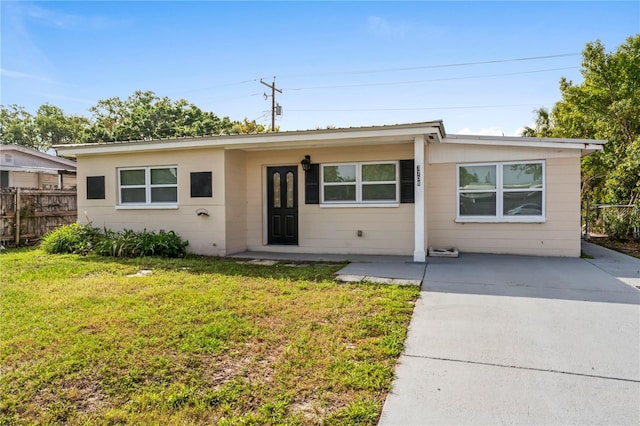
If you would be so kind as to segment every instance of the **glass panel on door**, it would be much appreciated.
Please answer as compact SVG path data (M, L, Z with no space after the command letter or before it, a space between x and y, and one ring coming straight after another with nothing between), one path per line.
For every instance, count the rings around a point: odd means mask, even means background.
M276 171L273 175L273 207L276 208L281 208L281 184L280 173Z
M286 177L286 194L287 198L286 205L287 208L293 208L294 206L294 176L293 172L287 172Z

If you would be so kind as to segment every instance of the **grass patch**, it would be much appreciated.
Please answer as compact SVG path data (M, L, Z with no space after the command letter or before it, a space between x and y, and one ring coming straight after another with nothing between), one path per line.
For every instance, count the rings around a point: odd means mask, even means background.
M594 257L588 254L583 251L581 251L581 253L580 258L587 259L593 259Z
M363 284L336 284L332 275L341 265L305 267L241 265L230 260L194 257L182 259L137 258L121 259L71 255L48 255L38 249L18 249L0 253L0 312L0 424L51 423L86 424L375 424L392 381L394 364L402 348L414 303L419 294L418 287ZM149 276L132 276L142 269L152 270Z

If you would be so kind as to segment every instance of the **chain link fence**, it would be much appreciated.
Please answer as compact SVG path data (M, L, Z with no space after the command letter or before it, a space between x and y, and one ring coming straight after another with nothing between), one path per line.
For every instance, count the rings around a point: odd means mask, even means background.
M593 237L608 237L615 240L627 240L632 239L640 242L640 206L631 204L627 205L617 204L591 204L588 202L583 205L582 224L583 237L586 239Z

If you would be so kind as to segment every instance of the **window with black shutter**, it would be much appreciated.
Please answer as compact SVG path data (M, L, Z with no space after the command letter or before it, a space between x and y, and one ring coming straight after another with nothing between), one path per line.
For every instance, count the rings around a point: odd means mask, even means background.
M105 176L87 176L86 181L86 195L87 199L105 199Z
M413 159L409 160L402 160L399 162L400 168L400 203L415 203L415 195L414 186L415 182L414 171L414 160Z
M305 204L319 204L320 198L320 165L312 163L309 170L305 172Z
M203 197L212 197L212 172L190 172L191 180L190 184L191 196L192 198Z

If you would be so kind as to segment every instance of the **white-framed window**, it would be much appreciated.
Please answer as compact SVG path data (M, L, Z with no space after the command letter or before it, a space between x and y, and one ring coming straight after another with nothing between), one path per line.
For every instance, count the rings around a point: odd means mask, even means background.
M118 169L119 206L142 206L165 205L175 206L178 201L177 166L159 166L157 167L140 167L122 168Z
M523 161L521 162L508 162L465 164L458 164L457 169L457 221L466 222L543 222L545 218L545 161Z
M399 167L397 161L383 161L381 162L328 163L321 165L321 204L394 204L399 202Z

